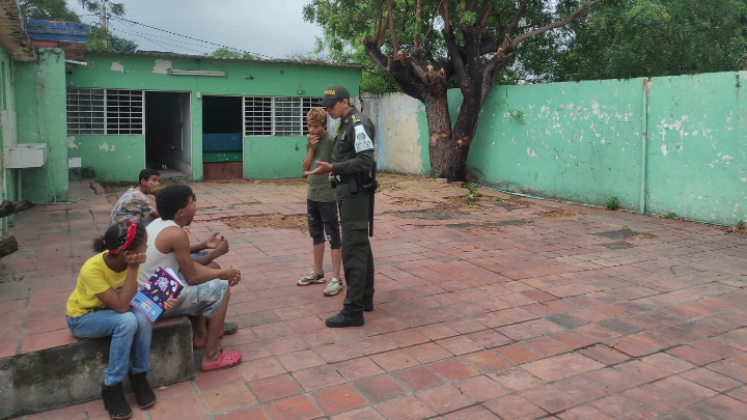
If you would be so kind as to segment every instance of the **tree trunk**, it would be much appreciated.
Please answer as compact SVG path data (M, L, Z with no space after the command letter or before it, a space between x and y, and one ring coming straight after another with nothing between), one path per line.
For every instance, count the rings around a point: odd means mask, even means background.
M451 152L455 165L453 177L449 177L450 180L461 181L466 181L467 175L467 161L470 148L476 132L478 120L482 109L483 101L480 95L471 94L463 91L463 101L453 130L452 141L456 146Z
M0 205L0 218L6 217L17 213L35 206L35 203L34 203L28 199L24 199L23 201L19 202L10 202L4 199Z
M0 241L0 258L11 254L18 251L19 247L16 238L13 236L9 236L4 238Z
M453 180L456 173L458 159L455 159L454 153L457 149L456 145L452 137L451 123L446 92L434 89L424 92L424 102L428 126L429 140L429 152L431 167L431 175L443 177Z

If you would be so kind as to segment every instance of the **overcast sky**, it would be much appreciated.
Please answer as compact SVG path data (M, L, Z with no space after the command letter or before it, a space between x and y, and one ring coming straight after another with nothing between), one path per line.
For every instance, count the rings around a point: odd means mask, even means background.
M305 22L302 16L302 8L309 0L121 0L127 10L124 18L161 29L275 58L284 58L293 53L310 53L315 48L315 37L322 37L322 31L317 25ZM113 34L136 41L142 50L170 51L191 54L200 54L213 51L219 47L194 41L137 25L129 25L112 19L110 24ZM91 13L82 9L77 0L68 0L69 6L80 15L83 23L100 22L99 17L83 15Z

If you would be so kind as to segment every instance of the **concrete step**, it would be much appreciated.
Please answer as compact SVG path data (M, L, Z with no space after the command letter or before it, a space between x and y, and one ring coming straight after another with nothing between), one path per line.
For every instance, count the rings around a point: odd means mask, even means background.
M108 364L111 338L93 339L0 359L0 419L7 419L37 413L101 398L101 386ZM194 379L194 358L191 339L192 329L187 317L159 321L154 325L148 379L151 386L157 387ZM129 381L125 377L125 392L131 392Z

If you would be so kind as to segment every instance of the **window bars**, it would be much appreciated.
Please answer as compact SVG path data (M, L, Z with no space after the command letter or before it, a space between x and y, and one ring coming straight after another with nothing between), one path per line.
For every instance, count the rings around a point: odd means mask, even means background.
M262 97L244 97L245 136L302 136L308 133L305 119L307 112L319 102L321 98Z
M67 122L69 135L99 134L108 135L143 134L144 104L144 98L143 91L137 90L122 90L69 88L67 92Z

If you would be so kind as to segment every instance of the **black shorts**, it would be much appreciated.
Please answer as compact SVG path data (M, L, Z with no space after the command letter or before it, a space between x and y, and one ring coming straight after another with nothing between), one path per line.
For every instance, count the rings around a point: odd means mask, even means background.
M340 249L341 245L340 233L338 217L337 202L322 202L307 200L307 210L309 233L313 240L314 245L325 243L325 231L331 249Z

